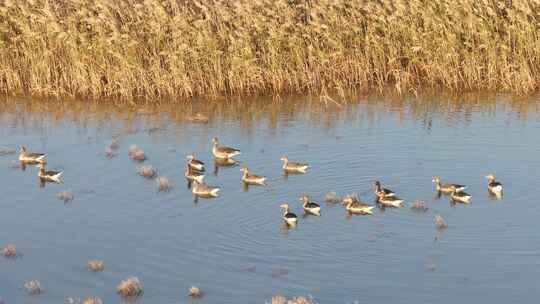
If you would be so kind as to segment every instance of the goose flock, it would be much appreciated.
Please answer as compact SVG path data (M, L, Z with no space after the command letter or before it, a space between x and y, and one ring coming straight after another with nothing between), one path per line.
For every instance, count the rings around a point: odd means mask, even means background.
M192 154L186 156L187 161L185 172L185 177L194 196L206 198L213 198L218 197L221 190L220 187L207 184L204 180L205 164ZM19 162L26 164L34 164L39 168L38 176L42 182L48 182L61 183L62 171L45 170L46 154L42 153L29 152L23 145L20 149ZM448 195L452 202L468 204L472 202L472 196L465 192L468 186L454 183L443 183L439 176L435 176L432 181L435 185L435 190L440 194ZM373 185L373 191L375 195L377 204L384 208L399 208L404 206L404 201L393 191L383 186L380 181L375 181ZM218 164L230 166L240 163L233 158L242 153L239 149L221 145L218 138L214 137L212 141L212 154ZM340 200L350 214L372 215L375 206L364 202L354 195L349 195ZM287 174L306 174L309 168L308 163L290 162L287 156L281 157L283 171ZM243 167L239 170L242 172L241 181L246 185L267 186L267 177L253 174L247 167ZM317 216L321 216L321 206L315 202L307 195L302 195L299 200L305 213ZM487 188L489 193L497 197L501 197L503 193L503 185L497 181L493 173L486 176L488 181ZM292 212L289 204L284 202L279 206L283 210L282 219L287 225L294 226L298 223L298 216Z

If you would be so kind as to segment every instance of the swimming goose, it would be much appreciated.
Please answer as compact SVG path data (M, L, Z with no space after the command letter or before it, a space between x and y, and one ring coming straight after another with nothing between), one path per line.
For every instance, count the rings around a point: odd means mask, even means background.
M188 161L188 166L198 171L203 172L205 171L204 164L202 161L195 159L194 155L187 155L186 157Z
M56 182L59 183L61 182L60 177L61 176L63 172L59 171L46 171L45 168L44 164L40 163L38 166L39 169L38 176L41 180L48 181Z
M373 213L372 210L374 206L369 205L360 201L357 197L353 196L349 196L343 201L345 202L346 200L346 210L350 212L350 213L361 214L370 215Z
M283 161L283 167L282 167L284 171L292 173L306 173L307 169L309 168L309 164L297 163L289 162L289 161L288 157L284 156L279 160Z
M244 183L254 185L266 185L266 177L262 176L254 175L249 173L249 171L247 167L245 167L240 169L243 173L242 180Z
M192 193L195 195L205 197L218 197L220 189L219 187L211 186L201 182L194 180L194 184L192 188Z
M436 190L440 192L446 193L450 193L455 190L456 192L460 192L465 190L468 186L457 184L442 184L439 176L435 176L432 181L436 184Z
M379 181L375 181L374 184L374 192L378 197L381 192L385 192L384 193L386 197L391 197L395 196L395 192L389 189L383 188L380 182Z
M290 212L290 209L289 204L285 203L281 205L280 204L280 208L284 209L283 217L282 217L285 222L289 225L293 225L292 226L296 225L297 221L297 217L295 213Z
M495 176L494 174L490 174L485 177L488 179L488 190L492 193L498 195L502 194L503 190L503 185L495 180Z
M214 137L212 141L213 145L212 152L215 158L222 159L228 159L240 154L242 154L240 150L228 147L221 146L219 145L219 141L217 137Z
M378 195L377 201L382 205L386 207L393 207L398 208L403 207L403 203L404 201L396 196L388 196L383 192L385 191L381 191Z
M197 181L200 183L202 183L204 178L204 174L197 170L195 170L188 165L187 167L186 165L185 176L188 181Z
M319 204L316 203L311 201L309 196L307 195L302 195L300 198L301 203L302 201L303 208L305 211L314 215L319 215L320 217L320 212L321 208Z
M455 201L463 203L468 204L471 202L472 196L463 191L456 192L458 191L455 189L451 192L450 196L452 201Z
M46 154L40 153L32 153L28 152L25 146L21 146L20 150L19 159L22 162L24 162L45 163L45 160Z

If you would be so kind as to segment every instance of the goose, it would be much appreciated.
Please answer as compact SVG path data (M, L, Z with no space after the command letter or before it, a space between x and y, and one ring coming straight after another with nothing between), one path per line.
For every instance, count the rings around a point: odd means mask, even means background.
M308 164L298 163L289 162L289 161L288 157L284 156L280 159L283 163L283 170L290 173L306 173L309 166Z
M266 185L266 177L263 176L253 175L249 173L249 169L246 167L240 169L243 173L242 180L244 183L254 185Z
M373 210L374 206L369 205L360 201L357 197L353 196L349 196L343 201L346 201L346 210L350 212L350 213L370 215L373 214L372 208Z
M386 197L391 197L395 196L395 192L389 189L385 188L384 189L379 181L375 181L374 184L374 192L378 197L381 192L385 192L384 193Z
M503 185L495 180L495 176L494 174L490 174L485 177L488 179L488 190L492 193L498 195L502 194L503 190Z
M204 172L205 171L204 164L202 161L195 159L194 155L187 155L186 157L188 161L188 166L195 170L202 172Z
M320 212L321 208L319 204L316 203L311 201L309 196L307 195L302 195L300 198L301 203L302 201L303 208L305 211L314 215L319 215L320 217Z
M459 193L455 188L450 194L451 200L463 203L468 204L471 202L472 196L463 191L459 191Z
M218 197L220 189L219 187L211 186L201 182L194 180L194 184L192 188L192 193L197 196L210 197Z
M202 183L204 178L204 174L197 170L195 170L188 165L187 167L186 165L185 176L188 181L197 181L200 183Z
M28 152L25 146L21 146L20 148L19 161L24 162L44 163L45 163L45 160L46 154L40 153L32 153Z
M403 207L403 203L404 201L396 196L385 196L387 195L383 191L379 193L378 198L378 202L382 205L386 207L393 207L398 208Z
M464 191L467 187L468 186L457 184L442 184L439 176L435 176L432 181L436 184L436 190L443 193L450 193L454 191L459 192Z
M39 169L38 176L41 180L48 181L56 182L59 183L61 182L60 177L61 176L63 172L61 171L46 171L45 168L44 164L40 163L38 166Z
M228 147L221 146L219 145L219 141L217 137L214 137L212 141L213 145L212 152L215 158L222 159L228 159L240 154L242 154L240 150Z
M295 213L290 212L290 208L288 203L282 203L284 204L280 205L280 208L284 209L283 218L282 216L283 219L287 224L293 226L297 224L298 219Z

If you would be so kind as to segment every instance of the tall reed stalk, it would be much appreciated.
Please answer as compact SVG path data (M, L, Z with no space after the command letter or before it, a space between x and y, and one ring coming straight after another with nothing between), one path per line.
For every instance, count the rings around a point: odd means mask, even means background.
M334 93L343 94L346 90L381 91L389 87L400 93L415 92L422 89L445 89L457 92L480 90L506 91L524 94L540 89L540 0L397 0L383 1L361 0L27 0L0 0L0 93L23 95L150 98L170 97L187 98L196 96L211 97L227 94Z

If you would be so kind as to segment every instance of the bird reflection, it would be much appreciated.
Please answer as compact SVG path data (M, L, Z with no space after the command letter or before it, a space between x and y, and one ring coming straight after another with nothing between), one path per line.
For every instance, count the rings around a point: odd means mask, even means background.
M221 167L234 167L239 165L240 163L239 161L232 159L215 159L214 162L214 172L213 172L215 176L218 176L220 168Z

